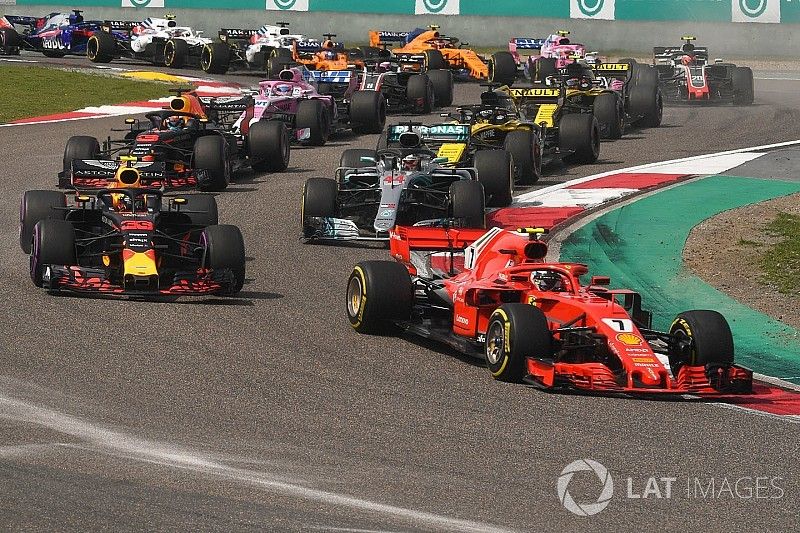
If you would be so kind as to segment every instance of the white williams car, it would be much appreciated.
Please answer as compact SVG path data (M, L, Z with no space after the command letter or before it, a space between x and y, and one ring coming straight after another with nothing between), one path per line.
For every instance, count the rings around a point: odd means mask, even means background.
M219 42L213 43L207 47L202 56L201 66L207 73L223 73L230 69L247 69L267 72L273 76L277 74L292 62L292 51L294 43L304 43L307 39L301 34L291 34L287 23L278 21L275 25L265 25L258 29L238 29L224 28L219 31Z
M201 55L204 49L212 40L201 36L202 31L194 31L191 27L178 26L173 15L168 15L164 18L150 17L140 22L122 21L106 21L101 27L101 31L95 32L90 38L87 45L87 56L92 62L106 63L119 58L137 59L173 68L180 68L186 66L199 66Z

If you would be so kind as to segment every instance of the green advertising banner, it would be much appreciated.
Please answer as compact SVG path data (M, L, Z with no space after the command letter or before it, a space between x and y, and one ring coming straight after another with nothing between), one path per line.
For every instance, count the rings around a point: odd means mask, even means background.
M491 2L484 0L460 0L460 14L466 15L499 16L516 16L569 19L569 0L508 0Z

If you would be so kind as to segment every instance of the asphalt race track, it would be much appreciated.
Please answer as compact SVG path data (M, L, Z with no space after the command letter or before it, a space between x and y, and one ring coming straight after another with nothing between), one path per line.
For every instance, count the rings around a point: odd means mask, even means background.
M375 146L376 136L341 136L322 149L293 148L290 170L283 174L241 176L219 199L221 222L240 225L247 244L248 282L237 300L191 299L162 303L49 296L29 283L27 259L18 246L18 201L26 189L53 189L67 137L82 134L104 137L123 120L110 119L0 128L0 338L0 530L197 530L354 531L635 530L784 531L796 529L800 494L800 425L713 404L615 399L544 393L527 387L494 382L481 364L411 338L369 337L353 333L344 314L344 287L353 263L387 256L382 249L305 245L298 240L301 185L309 177L331 175L343 148ZM793 81L756 81L756 105L748 108L668 107L662 128L638 131L602 146L601 162L587 167L551 168L546 184L631 165L800 138L800 97ZM608 467L616 488L608 509L593 517L578 517L563 509L556 492L556 479L567 464L587 457ZM594 499L598 493L596 479L576 477L569 490L576 501ZM676 478L666 499L666 482L657 480L661 497L640 498L650 477ZM480 92L477 84L458 85L456 103L474 102Z

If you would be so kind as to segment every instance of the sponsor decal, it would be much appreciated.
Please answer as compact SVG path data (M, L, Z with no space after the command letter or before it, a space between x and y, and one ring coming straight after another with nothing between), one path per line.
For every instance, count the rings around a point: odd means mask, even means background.
M415 14L419 15L422 14L454 15L458 15L460 11L460 0L415 0Z
M309 0L266 0L266 9L269 10L296 11L309 11Z
M561 94L559 89L546 88L548 89L510 89L510 95L513 97L557 97Z
M631 346L636 346L640 345L644 342L642 338L635 334L631 333L620 333L616 335L616 339L620 342L626 345Z
M615 0L570 0L570 18L583 19L595 19L614 20L615 16Z
M629 65L625 63L602 63L594 66L594 70L601 71L626 71L629 69Z
M469 325L469 321L470 322L468 318L460 315L456 315L455 319L457 323L463 324L465 325Z
M781 0L731 0L732 4L732 22L780 23L781 19Z
M121 0L121 7L126 8L165 8L165 0Z

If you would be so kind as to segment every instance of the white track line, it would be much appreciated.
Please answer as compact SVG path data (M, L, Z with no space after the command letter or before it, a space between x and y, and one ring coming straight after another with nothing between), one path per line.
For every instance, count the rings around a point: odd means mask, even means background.
M458 519L432 513L380 503L348 495L302 486L295 480L280 475L229 466L208 455L167 443L146 440L118 429L110 429L75 416L0 393L0 418L38 425L81 440L86 449L130 459L218 477L251 485L285 496L317 502L335 507L347 508L425 525L443 531L458 531L504 533L512 530L490 524Z

